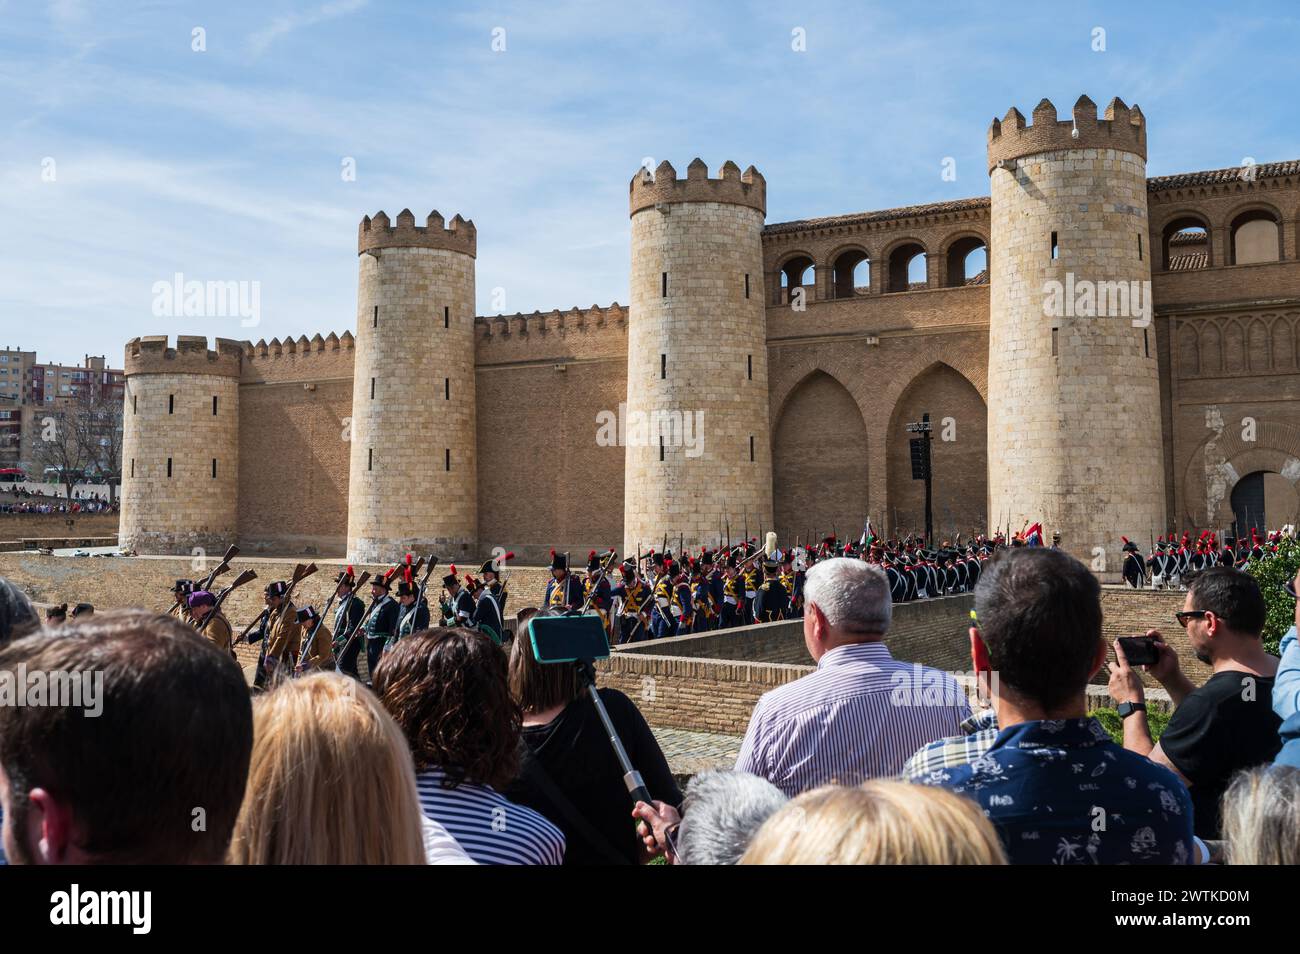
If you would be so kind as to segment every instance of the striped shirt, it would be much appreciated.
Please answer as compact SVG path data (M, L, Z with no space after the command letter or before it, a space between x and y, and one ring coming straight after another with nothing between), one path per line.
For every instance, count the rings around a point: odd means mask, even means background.
M417 773L417 785L423 814L443 826L474 862L487 865L560 865L566 848L564 836L558 828L536 811L512 802L488 786L464 782L455 788L442 787L447 775L440 769L430 768Z
M957 734L970 711L963 689L949 673L894 660L882 641L843 645L824 653L814 673L766 693L756 704L735 768L766 778L790 797L820 785L834 783L853 785L872 778L897 776L907 761L922 745Z

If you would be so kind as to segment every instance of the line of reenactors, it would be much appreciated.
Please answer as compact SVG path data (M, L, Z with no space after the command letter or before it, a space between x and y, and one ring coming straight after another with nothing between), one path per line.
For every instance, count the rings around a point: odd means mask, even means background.
M1186 579L1193 573L1215 566L1239 567L1252 560L1257 561L1277 552L1282 540L1294 537L1294 527L1268 532L1264 537L1252 526L1249 540L1225 535L1220 543L1217 532L1206 530L1193 537L1185 531L1180 538L1172 533L1155 539L1149 554L1144 557L1137 544L1122 536L1124 558L1122 577L1132 588L1171 589L1186 589Z
M580 579L570 572L569 555L551 550L551 575L545 598L546 606L572 612L588 604L603 620L612 645L803 617L805 573L818 561L834 557L860 558L885 570L894 603L972 591L982 564L1004 539L979 536L967 544L945 542L930 549L914 538L884 542L865 533L860 541L841 542L832 534L814 546L776 547L774 539L761 548L756 537L734 545L678 552L652 550L615 564L615 551L589 551L585 575ZM1011 545L1026 545L1026 539L1018 534Z
M169 614L201 630L221 650L235 657L235 647L241 643L260 645L257 663L245 669L250 681L256 688L265 688L286 677L330 669L361 679L358 660L364 647L368 673L373 673L385 652L391 650L401 639L431 626L431 610L424 586L416 578L409 554L405 563L370 578L368 574L360 580L351 565L336 575L334 594L326 611L332 606L331 620L328 624L313 605L297 607L292 600L291 583L280 580L264 586L265 610L237 637L218 604L217 594L198 588L194 580L176 579L172 590L174 604ZM484 632L500 645L504 631L504 609L508 596L507 580L502 577L503 562L513 557L512 552L483 562L478 575L460 574L453 563L441 580L442 598L438 600L439 618L433 625L470 627ZM369 601L357 590L368 576Z

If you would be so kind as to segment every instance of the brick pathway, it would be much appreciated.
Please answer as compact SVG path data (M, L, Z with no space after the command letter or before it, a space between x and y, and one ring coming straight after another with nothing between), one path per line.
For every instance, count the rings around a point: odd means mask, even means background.
M673 773L678 776L688 776L707 769L722 768L729 769L733 767L739 753L742 739L737 736L652 726L654 734L664 752Z

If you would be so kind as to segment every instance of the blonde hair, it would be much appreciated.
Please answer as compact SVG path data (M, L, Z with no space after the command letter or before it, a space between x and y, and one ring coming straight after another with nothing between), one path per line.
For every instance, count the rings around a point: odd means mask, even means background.
M351 678L330 672L286 681L254 703L254 740L246 791L227 857L231 864L425 864L422 818L411 755L404 736L377 698Z
M785 805L763 824L739 863L748 865L801 864L836 865L1006 865L1006 858L996 832L975 803L943 789L891 780L874 780L857 787L826 786L804 793Z
M1234 865L1294 865L1300 862L1300 771L1290 766L1273 764L1238 773L1222 798L1222 833L1227 863Z

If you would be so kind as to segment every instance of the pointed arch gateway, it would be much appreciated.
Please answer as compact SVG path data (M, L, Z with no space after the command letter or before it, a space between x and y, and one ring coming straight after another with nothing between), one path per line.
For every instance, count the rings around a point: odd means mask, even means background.
M933 521L936 540L985 531L990 518L987 512L987 409L983 398L968 378L944 362L934 362L914 377L903 390L890 416L886 454L889 529L922 533L924 529L924 481L912 479L908 424L919 420L928 411L932 423Z
M810 372L791 389L778 414L772 443L775 529L780 537L801 538L807 543L809 533L829 533L833 526L842 537L858 535L868 509L868 434L856 399L839 380L821 369Z

